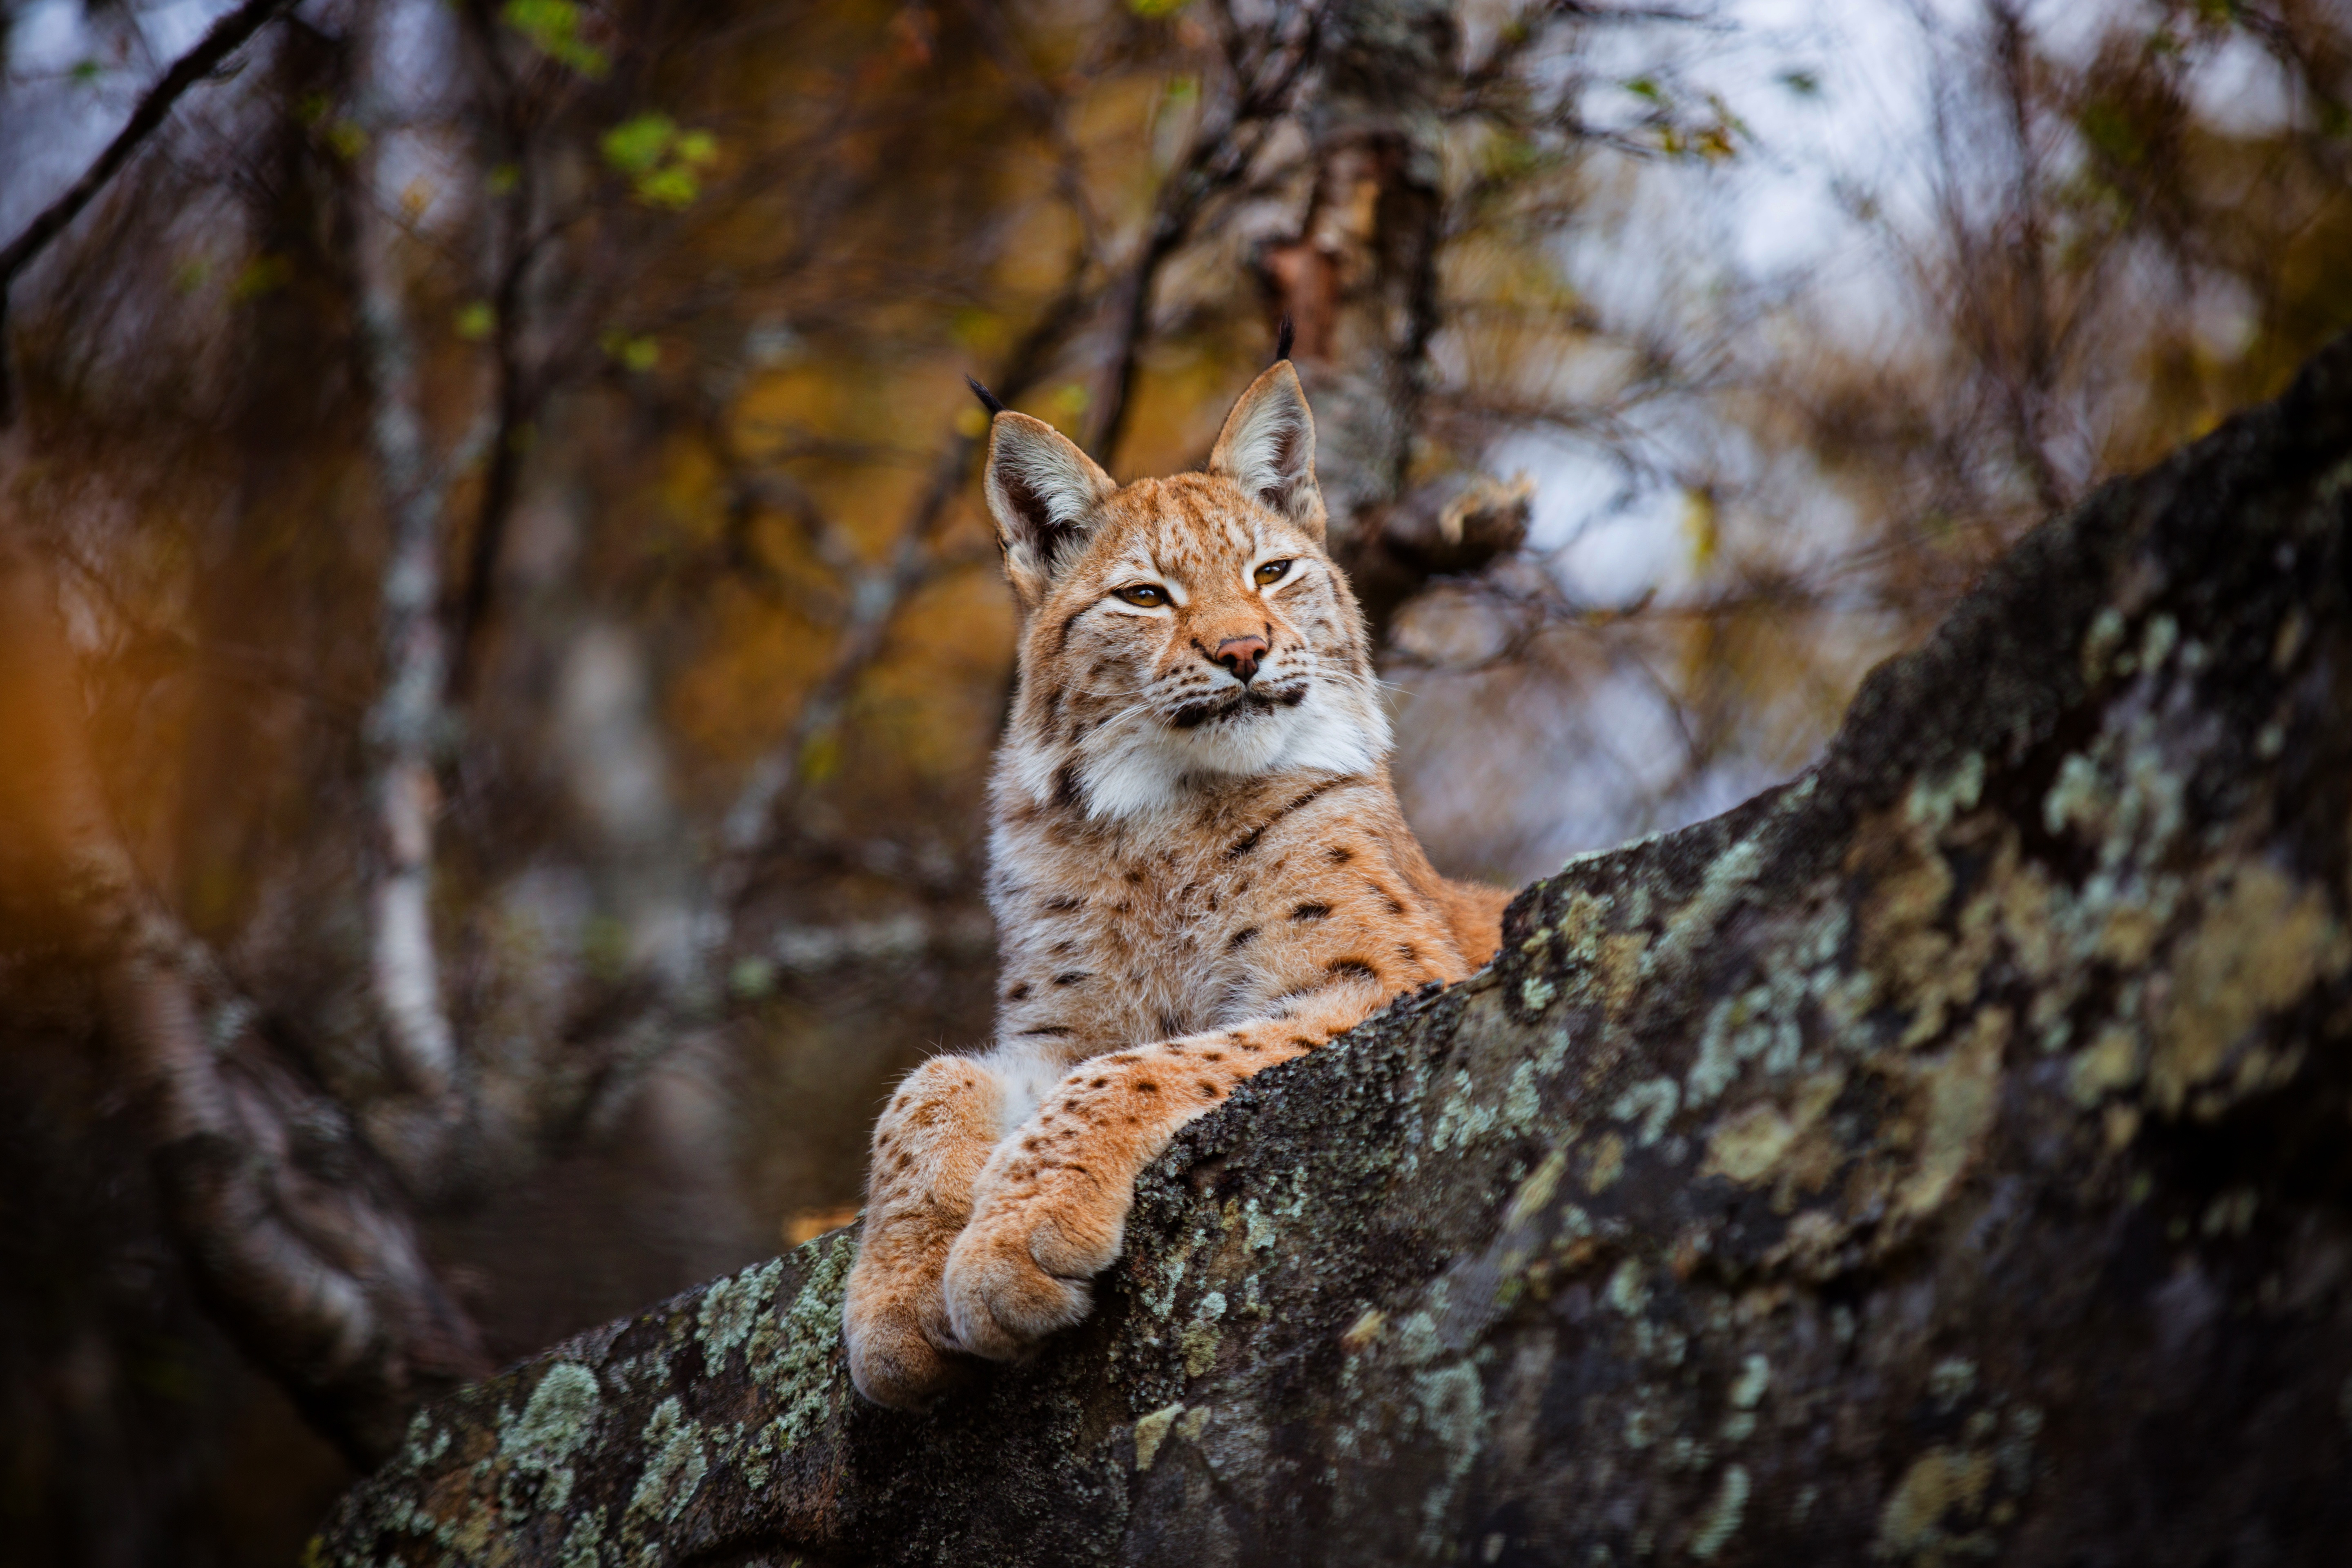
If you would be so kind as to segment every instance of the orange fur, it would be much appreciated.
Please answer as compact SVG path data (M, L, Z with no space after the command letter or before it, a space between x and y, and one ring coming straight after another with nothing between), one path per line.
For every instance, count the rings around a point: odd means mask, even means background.
M1244 1078L1340 1035L1402 992L1467 976L1496 950L1505 892L1440 878L1402 817L1387 773L1388 736L1360 610L1323 546L1324 506L1313 477L1314 427L1287 362L1263 374L1234 408L1206 471L1119 486L1047 426L1012 412L995 418L986 486L1023 617L1019 695L993 780L991 886L1002 964L996 1047L984 1056L935 1058L902 1083L877 1127L863 1242L849 1283L844 1324L856 1385L877 1403L919 1409L949 1384L970 1356L1009 1360L1089 1310L1089 1280L1118 1256L1135 1176L1183 1123L1223 1100Z

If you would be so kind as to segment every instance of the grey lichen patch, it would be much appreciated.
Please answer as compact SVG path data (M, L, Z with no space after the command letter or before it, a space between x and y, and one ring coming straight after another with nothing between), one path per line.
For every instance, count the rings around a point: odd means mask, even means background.
M1193 1253L1202 1239L1196 1229L1169 1249L1153 1268L1151 1278L1142 1287L1139 1293L1147 1310L1156 1319L1165 1321L1173 1312L1178 1292Z
M520 1415L504 1427L499 1439L499 1455L510 1462L551 1465L565 1461L584 1440L600 1405L600 1390L594 1372L574 1362L558 1361L546 1369Z
M602 1547L606 1511L600 1509L576 1519L564 1537L556 1560L556 1568L602 1568L604 1561Z
M1442 1152L1452 1146L1465 1148L1490 1131L1498 1120L1496 1108L1477 1103L1474 1096L1473 1081L1467 1069L1457 1069L1452 1079L1452 1091L1444 1104L1428 1142L1432 1150Z
M1734 1379L1727 1391L1728 1401L1736 1410L1752 1410L1759 1404L1769 1386L1771 1379L1770 1363L1768 1357L1759 1352L1751 1352L1744 1358L1741 1371Z
M1629 1317L1639 1317L1649 1302L1650 1292L1644 1279L1644 1268L1637 1258L1626 1258L1612 1273L1604 1290L1604 1299L1610 1306Z
M1714 1559L1739 1528L1751 1488L1749 1474L1741 1465L1727 1465L1706 1511L1701 1518L1688 1545L1689 1554L1698 1561Z
M520 1415L502 1424L497 1454L512 1474L500 1487L500 1510L512 1521L521 1519L531 1507L559 1513L568 1503L576 1478L568 1461L586 1440L601 1403L600 1388L593 1371L577 1363L559 1360L545 1371ZM516 1481L533 1476L543 1478L534 1503L526 1491L518 1491Z
M1541 1085L1559 1072L1569 1049L1570 1037L1564 1028L1554 1032L1540 1051L1513 1063L1498 1094L1490 1100L1482 1094L1469 1067L1457 1068L1452 1075L1426 1142L1432 1151L1465 1150L1490 1135L1518 1138L1535 1130L1542 1120Z
M1423 1499L1421 1545L1424 1553L1433 1557L1443 1550L1447 1537L1448 1515L1460 1488L1484 1445L1486 1427L1483 1386L1475 1367L1464 1362L1414 1374L1412 1386L1421 1420L1443 1459L1442 1478Z
M2112 605L2102 606L2093 620L2081 649L2081 671L2086 684L2095 688L2105 680L2115 655L2122 647L2128 631L2122 611Z
M447 1450L451 1441L451 1433L446 1428L437 1426L425 1412L420 1411L412 1419L406 1433L402 1454L402 1462L412 1469L421 1469L436 1462Z
M1723 921L1748 892L1767 864L1763 849L1752 837L1732 844L1713 861L1695 895L1670 918L1662 937L1642 955L1640 977L1647 984L1667 984L1680 977ZM1790 793L1800 799L1799 789L1809 793L1810 778Z
M1179 1335L1178 1345L1187 1378L1199 1378L1215 1363L1220 1336L1216 1324L1224 1315L1228 1303L1223 1292L1212 1290L1202 1298L1193 1321Z
M1950 1411L1974 1389L1978 1375L1977 1364L1966 1357L1948 1357L1931 1367L1927 1391L1941 1410Z
M665 1525L675 1521L698 1489L709 1466L695 1424L684 1415L680 1401L674 1395L657 1405L639 1436L648 1458L625 1517L625 1534L655 1520Z
M1910 824L1929 837L1941 833L1959 814L1975 809L1981 798L1985 776L1985 760L1979 752L1971 752L1948 773L1935 779L1923 778L1915 782L1906 797L1905 814Z
M1610 1115L1615 1120L1638 1123L1637 1143L1644 1148L1656 1144L1680 1106L1681 1089L1672 1078L1658 1077L1637 1082L1622 1092L1610 1108Z
M810 1242L799 1254L807 1259L807 1271L791 1303L772 1313L757 1313L748 1337L745 1362L754 1382L774 1400L772 1428L781 1447L788 1448L815 1436L836 1406L845 1382L841 1370L841 1310L845 1280L856 1256L856 1243L845 1231ZM772 1281L761 1293L761 1300L775 1287Z
M1722 1001L1711 1011L1702 1032L1700 1048L1684 1083L1684 1100L1693 1107L1712 1103L1736 1079L1746 1062L1761 1059L1768 1072L1784 1072L1797 1065L1803 1044L1798 1010L1802 999L1802 979L1785 971L1773 984L1759 986Z
M750 1336L760 1310L772 1296L784 1263L775 1258L707 1288L698 1314L698 1336L707 1367L715 1370L729 1353Z

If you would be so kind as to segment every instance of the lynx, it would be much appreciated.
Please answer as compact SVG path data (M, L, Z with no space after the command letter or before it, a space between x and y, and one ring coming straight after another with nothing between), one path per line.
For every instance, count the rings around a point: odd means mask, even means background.
M1315 426L1286 356L1256 379L1229 415L1204 471L1118 486L1071 441L978 391L994 411L984 489L1021 616L1017 701L992 773L990 897L1000 936L1001 980L994 1049L930 1059L898 1087L875 1130L863 1238L848 1287L844 1325L855 1385L883 1405L925 1408L978 1358L1013 1360L1090 1310L1090 1279L1118 1256L1136 1177L1181 1125L1223 1101L1244 1078L1328 1042L1404 991L1463 979L1493 955L1506 892L1440 878L1402 818L1387 773L1390 737L1360 608L1324 546L1327 512L1314 473Z

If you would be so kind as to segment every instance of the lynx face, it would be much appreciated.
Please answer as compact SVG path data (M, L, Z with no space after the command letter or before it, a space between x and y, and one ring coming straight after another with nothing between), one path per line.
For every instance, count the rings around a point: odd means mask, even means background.
M1323 506L1312 480L1312 432L1287 363L1267 374L1236 410L1204 473L1141 480L1122 489L1048 426L1015 415L996 421L991 495L1005 528L1007 563L1026 616L1011 784L1035 803L1081 804L1088 816L1117 818L1146 814L1176 802L1190 783L1286 770L1366 772L1386 756L1390 739L1355 601L1323 548Z

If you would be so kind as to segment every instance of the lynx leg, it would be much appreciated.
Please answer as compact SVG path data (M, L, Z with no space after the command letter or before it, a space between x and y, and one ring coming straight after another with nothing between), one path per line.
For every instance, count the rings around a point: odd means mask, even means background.
M924 1409L959 1375L956 1345L941 1297L941 1276L950 1245L971 1214L974 1183L998 1138L1002 1087L985 1065L974 1058L944 1055L925 1063L903 1081L877 1126L868 1178L867 1204L859 1248L847 1285L843 1324L853 1381L865 1397L900 1409Z
M1223 1031L1122 1051L1082 1063L1061 1080L1032 1120L997 1148L976 1184L972 1216L950 1251L945 1281L946 1305L960 1348L992 1359L1013 1359L1047 1333L1083 1320L1092 1305L1088 1280L1118 1257L1137 1175L1184 1123L1219 1104L1244 1078L1319 1046L1367 1016L1381 998L1366 985L1349 985L1335 996L1302 999L1290 1017L1255 1020Z

